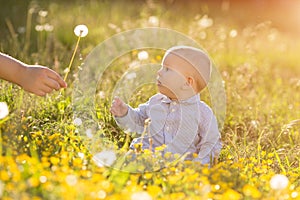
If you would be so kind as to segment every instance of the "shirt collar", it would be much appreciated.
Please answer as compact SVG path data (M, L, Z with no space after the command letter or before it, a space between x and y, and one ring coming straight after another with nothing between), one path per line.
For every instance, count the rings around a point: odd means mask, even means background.
M196 103L200 101L200 95L198 94L195 95L187 99L183 100L176 101L172 100L168 97L164 95L161 96L163 96L161 102L169 104L169 103L176 102L180 104L192 104Z

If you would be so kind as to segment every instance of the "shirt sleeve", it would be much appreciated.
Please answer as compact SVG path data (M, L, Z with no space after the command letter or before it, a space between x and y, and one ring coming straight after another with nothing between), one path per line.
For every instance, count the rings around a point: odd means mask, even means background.
M220 132L219 132L216 118L213 113L211 109L207 107L203 110L206 112L202 113L202 118L199 130L200 132L200 136L201 140L199 144L197 144L198 153L198 157L193 160L198 161L199 161L203 164L206 164L210 162L211 158L213 158L218 155L221 149L221 142L220 138L221 138Z
M138 106L138 108L133 109L132 107L128 105L128 110L127 115L126 115L122 117L115 117L115 119L118 125L122 128L129 132L135 132L141 135L144 129L144 125L145 121L148 117L147 112L148 104L149 106L148 102Z

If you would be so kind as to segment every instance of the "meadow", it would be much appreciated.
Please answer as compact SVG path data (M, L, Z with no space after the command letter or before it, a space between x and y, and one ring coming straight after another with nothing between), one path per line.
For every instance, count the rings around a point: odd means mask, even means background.
M78 39L72 31L77 24L85 24L89 29L88 36L81 38L67 81L69 87L63 91L57 91L44 97L38 97L23 91L19 86L0 80L0 102L6 102L10 113L0 121L0 198L4 200L13 199L121 199L141 200L160 199L261 199L269 200L278 199L300 199L300 53L299 27L292 12L300 3L280 8L273 5L278 1L272 1L269 11L264 4L250 4L244 5L235 1L158 1L145 0L113 1L80 0L72 1L23 1L13 0L8 3L1 3L0 12L0 50L27 63L38 63L49 67L64 76ZM122 152L127 150L132 137L118 127L109 111L114 88L131 64L160 63L164 52L160 49L145 49L149 56L146 60L141 61L138 56L142 49L136 49L114 60L103 75L97 86L95 96L95 119L98 129L91 143L87 143L79 128L80 122L74 118L73 101L73 94L84 60L97 45L116 34L129 30L147 27L159 27L175 30L197 41L210 55L223 80L226 94L226 116L221 131L224 146L218 160L209 166L189 161L179 161L153 171L143 165L151 155L149 151L143 152L141 158L128 163L121 171L112 163L107 162L112 168L95 161L95 156L91 151L104 151L103 144L111 144ZM147 84L134 91L129 102L133 107L147 99L157 91L153 84ZM200 97L210 105L209 91L205 90ZM286 13L286 17L277 17L282 12ZM157 163L164 159L156 155ZM108 154L110 158L118 155Z

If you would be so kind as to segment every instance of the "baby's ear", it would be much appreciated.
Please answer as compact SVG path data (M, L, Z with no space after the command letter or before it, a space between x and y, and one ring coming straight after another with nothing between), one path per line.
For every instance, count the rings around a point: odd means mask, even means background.
M193 77L188 77L187 80L184 85L183 89L191 89L189 88L193 87L194 83L195 85L195 79L194 81Z

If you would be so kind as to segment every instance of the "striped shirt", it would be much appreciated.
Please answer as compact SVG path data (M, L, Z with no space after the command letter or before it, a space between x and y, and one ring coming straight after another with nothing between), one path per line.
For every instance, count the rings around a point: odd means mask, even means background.
M158 93L150 98L147 102L138 106L139 107L134 109L128 105L128 112L126 116L122 117L116 117L116 121L119 126L125 129L129 132L135 132L141 135L144 131L145 123L145 119L150 119L150 124L148 127L147 134L142 137L136 138L131 143L130 148L134 149L134 144L142 142L143 144L142 148L147 149L151 148L154 149L159 146L166 145L166 151L182 155L187 153L191 153L185 158L190 160L199 161L203 164L207 164L211 162L211 158L218 156L222 146L220 133L218 129L217 121L210 107L202 101L200 99L199 95L195 95L188 99L180 101L173 101L163 94ZM199 155L195 158L191 155L194 153ZM150 148L149 138L153 140Z

